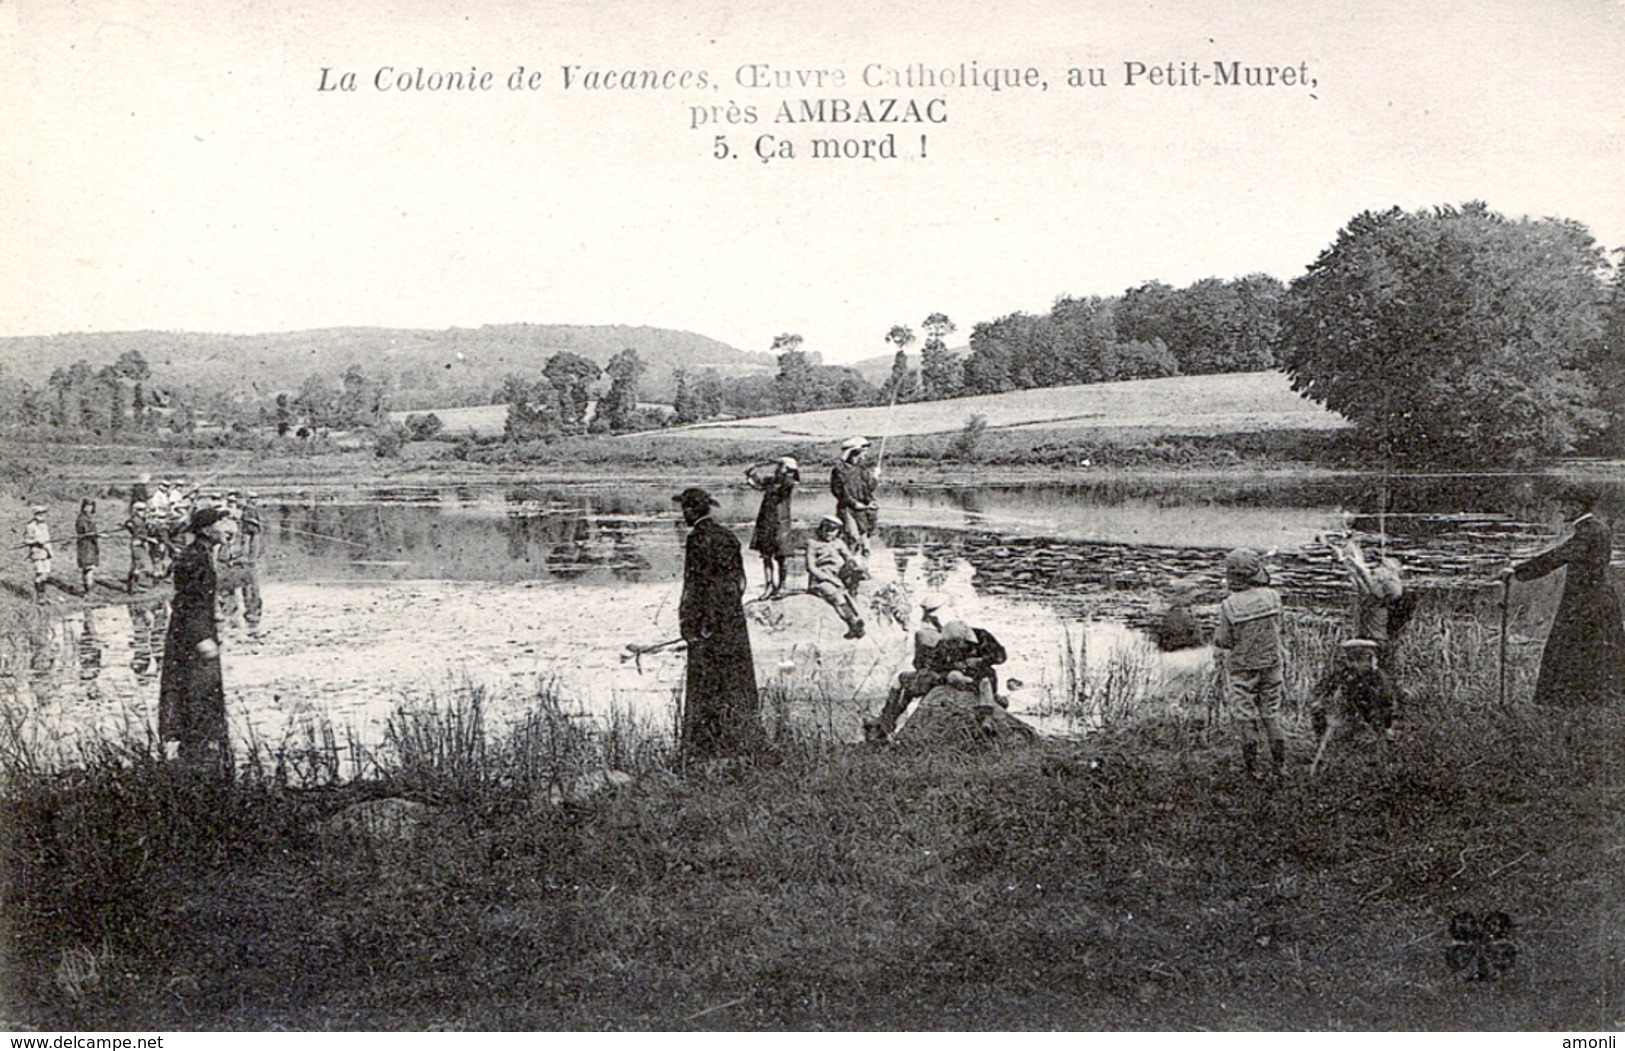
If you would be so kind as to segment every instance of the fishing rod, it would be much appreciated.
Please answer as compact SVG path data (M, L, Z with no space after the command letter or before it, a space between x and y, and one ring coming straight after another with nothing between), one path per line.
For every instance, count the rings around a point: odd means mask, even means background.
M890 433L893 414L902 384L900 380L894 386L891 398L883 424L883 432L877 456L875 471L876 479L880 477Z
M352 541L336 536L304 530L284 525L280 527L282 531L298 535L321 539L356 547L367 548L368 544Z
M634 643L626 643L626 651L619 656L622 663L632 659L635 663L639 674L642 674L641 658L645 655L652 654L679 647L686 647L687 643L681 636L660 642L646 645Z

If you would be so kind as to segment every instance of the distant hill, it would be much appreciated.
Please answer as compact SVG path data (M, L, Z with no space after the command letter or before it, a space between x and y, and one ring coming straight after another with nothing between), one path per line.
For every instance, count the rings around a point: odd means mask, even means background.
M154 385L264 397L283 391L294 393L313 372L335 382L351 364L359 365L369 378L384 381L395 409L478 403L510 372L537 373L554 353L569 351L602 365L623 348L635 348L649 369L641 389L645 400L670 401L674 368L712 369L725 376L776 372L776 358L765 352L748 352L695 333L649 327L508 324L442 330L366 328L340 328L254 335L149 331L0 338L0 358L9 373L38 385L56 369L84 359L95 369L111 363L125 350L140 350L152 368Z

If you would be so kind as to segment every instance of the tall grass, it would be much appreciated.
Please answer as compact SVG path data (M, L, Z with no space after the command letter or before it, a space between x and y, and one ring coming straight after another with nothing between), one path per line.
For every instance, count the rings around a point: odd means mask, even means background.
M1230 716L1219 673L1164 674L1164 657L1149 643L1115 650L1104 660L1090 664L1086 634L1065 629L1058 711L1091 729L1118 727L1135 722L1161 722L1181 718L1195 718L1212 727ZM1424 609L1415 616L1398 641L1391 676L1411 703L1469 715L1500 704L1500 642L1499 629L1471 610ZM1289 610L1282 623L1285 689L1281 721L1289 728L1305 733L1316 685L1338 664L1341 644L1350 635L1343 619L1300 610ZM1538 645L1516 638L1508 648L1506 671L1508 706L1528 700L1538 666Z
M836 669L809 648L763 692L764 719L779 762L671 777L671 729L622 714L586 721L550 683L536 685L522 714L504 723L489 692L458 682L397 707L382 745L362 753L318 719L268 745L229 782L195 777L167 762L149 739L94 743L60 766L16 743L0 763L0 1012L41 1027L556 1028L628 1027L1375 1028L1570 1027L1610 989L1597 932L1616 905L1606 851L1619 829L1608 795L1620 782L1625 724L1615 712L1552 713L1494 701L1496 630L1467 614L1419 613L1397 659L1418 698L1393 744L1341 751L1322 775L1261 794L1205 730L1219 716L1208 675L1179 686L1138 650L1090 668L1083 638L1069 634L1068 692L1101 729L1086 738L979 757L837 746L861 665ZM1489 996L1457 996L1441 963L1443 916L1503 907L1537 930L1543 961ZM336 849L323 830L344 805L383 793L435 805L435 833L385 850ZM1286 636L1297 691L1340 642L1336 623L1292 613ZM573 786L608 768L639 775L633 785L577 804L553 805ZM1384 991L1351 1006L1349 984Z

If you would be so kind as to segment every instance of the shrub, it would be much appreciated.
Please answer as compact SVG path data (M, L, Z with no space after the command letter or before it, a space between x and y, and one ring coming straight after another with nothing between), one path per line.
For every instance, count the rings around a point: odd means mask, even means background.
M962 462L975 461L978 457L981 445L988 427L986 417L981 414L973 414L966 419L963 429L954 436L945 453L945 458Z
M409 414L404 421L405 429L410 440L417 441L434 440L443 430L443 421L433 412L425 414Z
M383 458L400 458L407 436L406 429L397 425L383 425L375 429L373 449L376 457Z

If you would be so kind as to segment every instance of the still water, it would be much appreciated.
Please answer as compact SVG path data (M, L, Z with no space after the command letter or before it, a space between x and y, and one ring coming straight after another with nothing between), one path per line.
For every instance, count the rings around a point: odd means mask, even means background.
M749 606L758 678L781 683L830 731L850 737L912 655L909 631L889 616L928 590L947 592L957 616L992 629L1008 648L1011 709L1062 733L1069 723L1058 711L1065 653L1083 640L1091 666L1149 646L1142 631L1159 613L1162 588L1176 576L1196 580L1207 603L1221 597L1223 551L1240 543L1275 551L1271 564L1288 604L1336 616L1347 606L1347 585L1320 538L1351 531L1402 560L1412 585L1440 595L1475 595L1508 558L1526 555L1557 536L1556 479L1545 476L1346 478L1229 483L1122 480L1066 485L893 486L883 490L883 528L864 602L869 637L850 643L832 610L806 594ZM684 534L669 497L674 486L597 485L271 490L260 500L268 536L263 590L267 614L257 633L231 624L223 628L228 711L237 740L273 747L318 726L375 747L391 710L475 682L495 696L493 715L517 714L541 683L550 685L591 713L616 705L668 724L684 661L673 652L626 661L626 646L674 638ZM38 636L8 655L0 680L38 745L68 748L81 733L146 736L153 723L167 609L157 594L134 602L107 590L105 604L56 616ZM744 487L719 490L719 517L747 541L758 496ZM796 496L795 520L805 526L829 509L828 492L812 481ZM1625 522L1625 483L1606 484L1600 515ZM1200 652L1164 669L1170 675L1204 674L1207 657ZM104 544L107 576L122 577L126 553ZM753 593L761 581L760 565L746 552Z

